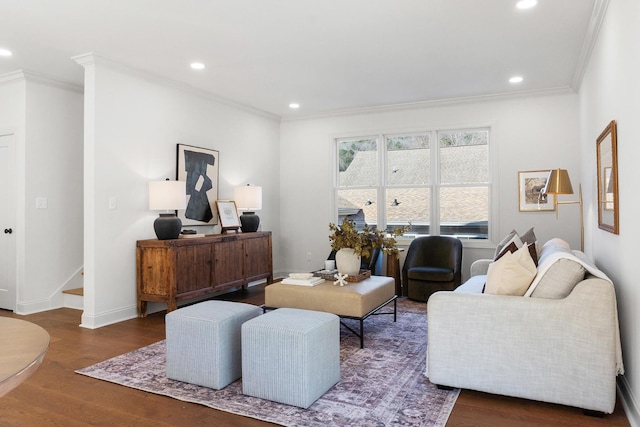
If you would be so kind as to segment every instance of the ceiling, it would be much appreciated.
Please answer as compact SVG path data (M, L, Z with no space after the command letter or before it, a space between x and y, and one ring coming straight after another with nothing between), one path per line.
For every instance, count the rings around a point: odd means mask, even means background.
M539 0L537 6L528 10L517 10L515 0L73 0L1 0L0 5L0 47L13 51L11 57L0 57L0 75L21 69L82 86L84 69L70 58L91 52L109 60L171 79L226 99L285 118L370 107L576 87L595 32L592 15L600 0ZM190 62L203 62L205 70L191 70ZM517 74L525 80L516 86L507 80ZM296 111L288 107L293 101L301 105Z

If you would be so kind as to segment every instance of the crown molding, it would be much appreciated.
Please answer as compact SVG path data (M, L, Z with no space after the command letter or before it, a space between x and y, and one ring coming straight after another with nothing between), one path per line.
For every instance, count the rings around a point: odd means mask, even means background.
M595 0L594 6L592 12L578 60L572 81L571 86L576 92L578 92L582 83L583 78L590 60L591 54L596 43L610 0Z
M20 70L19 70L12 72L1 75L0 76L0 84L13 82L19 80L25 80L25 75L24 71Z
M272 120L281 121L281 116L233 101L215 94L198 89L190 85L183 83L115 61L100 56L93 53L87 53L70 58L86 68L92 66L98 65L103 66L155 83L159 85L166 86L204 98L232 108L267 118Z
M83 87L72 83L52 78L48 76L38 73L22 70L17 70L0 76L0 84L4 83L8 83L16 81L25 81L38 83L66 90L68 90L82 94L84 93Z
M515 99L548 96L573 94L577 93L574 89L568 86L559 87L540 90L534 90L475 96L454 98L387 105L349 109L330 111L322 113L304 116L286 116L281 119L282 122L290 122L304 120L338 117L342 117L352 115L381 113L428 108L432 108L473 103L491 102Z

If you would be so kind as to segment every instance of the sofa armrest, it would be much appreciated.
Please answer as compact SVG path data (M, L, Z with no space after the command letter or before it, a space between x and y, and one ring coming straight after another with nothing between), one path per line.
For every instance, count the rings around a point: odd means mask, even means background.
M479 275L486 275L488 271L489 265L494 261L491 259L478 259L471 264L470 271L470 275L471 277Z
M616 336L618 325L613 284L600 279L592 278L581 281L565 299L548 299L498 295L437 292L428 300L428 351L427 362L429 379L435 384L562 404L609 413L614 410L616 391Z

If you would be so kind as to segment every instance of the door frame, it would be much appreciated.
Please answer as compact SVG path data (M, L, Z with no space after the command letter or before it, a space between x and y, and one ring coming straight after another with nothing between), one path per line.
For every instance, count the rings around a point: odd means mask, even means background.
M3 233L0 238L6 241L8 238L10 242L7 247L8 262L7 263L7 275L8 281L14 283L12 307L1 307L15 312L17 306L18 294L17 271L17 246L18 241L16 234L17 208L18 204L16 188L17 184L17 160L16 156L17 148L18 133L16 129L8 128L0 128L0 137L8 137L8 152L9 158L8 165L7 196L9 209L7 209L7 224L0 225L3 229L8 227L14 230L13 234L7 235Z

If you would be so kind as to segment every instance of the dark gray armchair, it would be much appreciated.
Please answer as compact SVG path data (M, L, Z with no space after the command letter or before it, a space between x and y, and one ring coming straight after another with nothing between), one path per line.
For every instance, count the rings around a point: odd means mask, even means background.
M445 236L425 236L414 239L408 249L402 272L403 294L414 300L425 301L435 292L441 290L453 290L461 284L462 248L462 242L457 238Z

